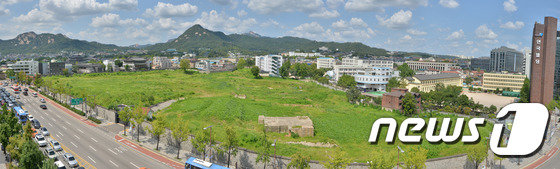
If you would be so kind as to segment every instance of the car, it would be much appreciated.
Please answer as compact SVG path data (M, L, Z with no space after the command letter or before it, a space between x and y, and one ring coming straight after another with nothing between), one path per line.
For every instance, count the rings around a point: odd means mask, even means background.
M62 151L62 148L60 144L55 140L51 140L50 142L52 147L55 151Z
M28 88L24 88L23 91L27 92L28 90Z
M58 169L66 169L65 164L64 166L63 162L59 161L58 161L54 162L54 163L57 168Z
M35 129L39 129L41 126L40 122L36 119L35 119L31 121L31 124Z
M24 91L23 94L24 96L28 96L28 92L26 91Z
M41 106L40 104L40 108L45 109L47 109L46 105L42 104Z
M64 155L64 159L68 162L70 168L71 167L78 167L78 163L73 155L69 153L65 153Z
M33 97L37 97L38 96L36 92L32 93Z
M34 118L32 115L28 115L28 119L31 121L35 119Z
M50 135L50 134L47 129L46 127L41 127L40 130L43 135L46 136Z
M20 99L20 96L18 95L16 95L16 99Z
M45 138L42 134L36 134L35 139L36 137L37 142L41 148L42 147L47 146L48 143L47 142Z
M9 102L8 105L9 107L13 107L15 105L11 102Z
M46 102L45 99L41 98L40 101L41 103L45 103Z
M56 158L56 154L54 150L51 148L46 148L44 151L45 155L49 158L51 159L55 159Z

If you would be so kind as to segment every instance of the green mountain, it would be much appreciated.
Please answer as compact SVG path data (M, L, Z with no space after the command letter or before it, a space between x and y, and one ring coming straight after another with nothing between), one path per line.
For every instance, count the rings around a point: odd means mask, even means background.
M73 39L71 39L61 34L50 34L46 33L42 34L37 34L33 32L28 32L18 35L16 38L8 40L0 40L0 53L5 54L11 53L12 54L42 53L56 53L64 51L69 52L83 52L106 51L110 51L122 48L115 45L111 45L103 44L96 42L91 42Z
M252 32L244 34L235 34L227 35L222 32L208 30L199 25L194 25L177 38L164 43L160 43L147 47L147 49L160 51L168 49L177 49L178 51L193 52L197 52L200 54L204 54L204 52L216 52L222 54L233 51L250 54L260 54L277 53L296 50L307 51L317 50L319 48L325 46L332 50L337 50L344 52L353 52L358 54L373 55L386 55L387 51L383 49L375 48L356 42L349 43L326 42L320 42L307 39L287 36L278 38L264 37Z

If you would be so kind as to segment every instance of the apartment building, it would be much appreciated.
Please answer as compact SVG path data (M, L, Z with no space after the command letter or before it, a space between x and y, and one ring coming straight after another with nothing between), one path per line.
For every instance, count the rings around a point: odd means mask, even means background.
M419 61L405 61L411 69L416 70L425 70L434 69L440 71L448 71L454 69L459 69L459 67L454 63L443 62L439 62Z
M8 64L8 69L10 69L15 70L13 71L17 73L20 72L24 72L29 75L34 75L38 73L39 73L39 63L40 62L31 60L29 61L18 61L12 64Z
M288 52L280 54L283 56L292 57L320 57L324 56L320 53L309 53L299 52L295 52L291 51L293 52Z
M425 75L413 75L415 76L405 78L405 82L408 84L406 88L410 90L415 87L419 89L420 91L424 92L428 92L434 90L435 90L435 86L438 84L442 84L446 87L451 85L460 86L462 85L462 79L460 75L456 74L452 74L442 73L443 74Z
M395 63L391 60L386 60L366 59L361 59L357 57L347 57L342 59L342 65L348 66L361 67L386 67L393 68L393 63Z
M488 71L499 72L504 71L521 73L525 72L524 68L525 58L524 54L514 49L509 48L504 46L502 46L502 47L494 49L491 52L490 65L490 70Z
M261 71L266 72L268 72L270 76L280 76L279 70L283 63L283 57L279 55L267 55L263 56L256 56L255 59L255 66L259 67Z
M152 65L152 69L168 69L172 68L172 63L170 59L166 57L153 57Z
M317 58L317 62L316 60L317 65L317 69L326 68L333 68L336 63L336 59L332 58L320 57L322 58Z
M520 92L521 89L523 85L526 75L521 74L503 73L484 73L483 76L483 88L481 89L487 90L494 91L498 89L503 90L507 88L508 88L515 92Z

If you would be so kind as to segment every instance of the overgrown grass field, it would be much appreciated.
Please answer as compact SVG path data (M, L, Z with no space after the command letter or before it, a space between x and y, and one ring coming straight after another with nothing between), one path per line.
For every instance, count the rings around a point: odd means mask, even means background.
M423 139L422 144L416 145L398 143L392 144L384 143L386 128L381 132L379 144L372 144L368 143L369 134L373 123L376 119L384 117L391 117L400 122L407 117L394 113L366 106L353 105L347 102L345 93L329 89L311 82L306 82L288 79L275 78L253 79L248 69L232 72L186 75L181 71L163 70L159 71L110 73L79 75L71 77L54 76L45 78L48 83L65 86L71 86L71 95L96 95L96 102L101 105L107 107L111 105L126 104L134 105L147 98L153 95L153 103L158 103L171 99L186 98L173 104L161 112L157 112L169 123L177 122L187 124L193 133L207 126L214 125L212 139L225 140L225 126L231 126L236 129L243 148L254 149L262 132L262 126L257 123L258 115L273 116L308 116L312 119L315 129L315 137L303 138L294 138L278 133L269 133L269 140L278 139L277 154L288 156L298 152L311 156L312 160L324 160L329 159L325 152L340 148L352 161L363 162L368 160L373 150L378 149L385 151L396 151L396 144L406 149L419 146L428 150L428 158L433 158L466 153L468 148L461 143L448 144L444 143L433 145ZM289 144L285 142L302 142L327 143L334 144L338 148L312 147L296 144ZM492 125L487 123L484 127L478 127L482 138L488 136ZM234 97L237 95L246 95L245 99ZM436 115L436 117L457 117L446 115ZM470 134L469 129L464 129L465 135ZM485 144L482 140L479 144Z

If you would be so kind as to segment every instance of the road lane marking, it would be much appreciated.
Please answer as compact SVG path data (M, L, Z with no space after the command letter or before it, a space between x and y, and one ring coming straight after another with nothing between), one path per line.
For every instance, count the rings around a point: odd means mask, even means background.
M95 151L98 151L92 147L92 146L88 146Z
M77 148L78 146L72 142L69 142Z
M78 129L77 128L78 131L84 134L85 134L82 130Z
M61 127L65 129L66 130L68 129L64 126L62 124Z
M117 150L119 153L123 153L124 152L117 148L114 149Z
M56 137L59 137L60 138L57 133L56 135L55 133Z
M90 157L91 156L86 156L94 163L95 163L97 162Z
M51 117L51 120L55 122L56 122L56 119L55 119Z
M64 121L69 125L71 125L68 121Z
M93 138L90 138L95 142L99 142Z
M136 168L141 168L139 167L138 166L131 162L129 163L134 166Z
M61 116L57 114L55 114L57 117L61 118Z
M113 162L114 161L109 160L111 163L117 167L120 167L118 165Z
M80 139L77 135L73 135L78 139Z
M108 149L109 151L116 155L119 155L110 149Z
M52 127L52 125L49 121L48 125Z
M60 132L59 132L60 136L65 136Z

